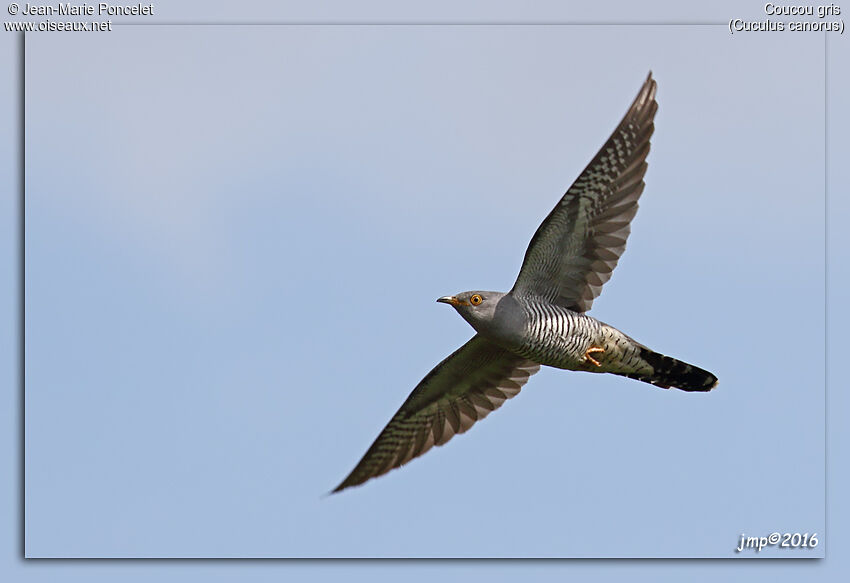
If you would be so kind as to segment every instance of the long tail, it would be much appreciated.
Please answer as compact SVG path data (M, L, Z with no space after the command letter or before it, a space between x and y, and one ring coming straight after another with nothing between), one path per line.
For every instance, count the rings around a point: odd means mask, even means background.
M717 385L718 379L714 374L692 365L642 347L640 356L653 370L652 374L628 373L621 375L665 388L676 388L686 391L709 391Z

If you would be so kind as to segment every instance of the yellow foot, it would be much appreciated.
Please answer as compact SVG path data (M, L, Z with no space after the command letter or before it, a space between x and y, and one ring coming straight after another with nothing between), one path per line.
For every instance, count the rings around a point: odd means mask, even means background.
M604 349L603 348L591 346L586 350L585 355L585 360L591 362L598 367L601 366L600 362L591 356L591 353L603 353Z

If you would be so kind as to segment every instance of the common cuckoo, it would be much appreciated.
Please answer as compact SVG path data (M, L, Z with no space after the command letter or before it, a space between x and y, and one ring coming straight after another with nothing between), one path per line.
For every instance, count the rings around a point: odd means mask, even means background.
M350 474L333 492L360 484L400 466L465 431L516 394L541 365L570 370L617 374L665 388L676 388L686 391L709 391L717 385L717 377L703 369L653 351L617 329L586 315L623 253L642 190L656 111L656 84L650 73L633 103L614 132L539 227L529 243L516 283L509 292L470 291L437 299L452 306L477 332L472 338L428 373L404 402Z

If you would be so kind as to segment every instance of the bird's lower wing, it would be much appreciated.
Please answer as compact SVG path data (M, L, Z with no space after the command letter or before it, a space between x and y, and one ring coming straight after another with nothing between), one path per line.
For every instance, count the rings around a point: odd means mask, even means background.
M444 444L456 434L462 433L519 392L530 376L539 370L540 365L516 355L477 335L435 367L416 387L377 438L351 473L333 492L337 492L386 473L427 452L432 446Z

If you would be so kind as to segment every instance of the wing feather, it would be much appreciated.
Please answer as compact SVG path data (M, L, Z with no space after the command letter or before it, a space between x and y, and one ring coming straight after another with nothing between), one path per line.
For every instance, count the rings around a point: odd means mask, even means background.
M540 365L516 355L477 335L432 370L417 386L380 434L351 473L333 492L337 492L388 472L423 454L435 445L443 445L455 435L467 431L477 421L484 418L508 399L519 393L522 385L539 369Z
M646 158L650 149L650 138L654 130L654 116L657 110L656 85L650 73L637 96L617 128L536 231L528 247L519 275L512 291L515 295L538 298L580 312L587 311L611 275L625 249L631 222L637 211L639 198L644 188L643 179L647 169Z

